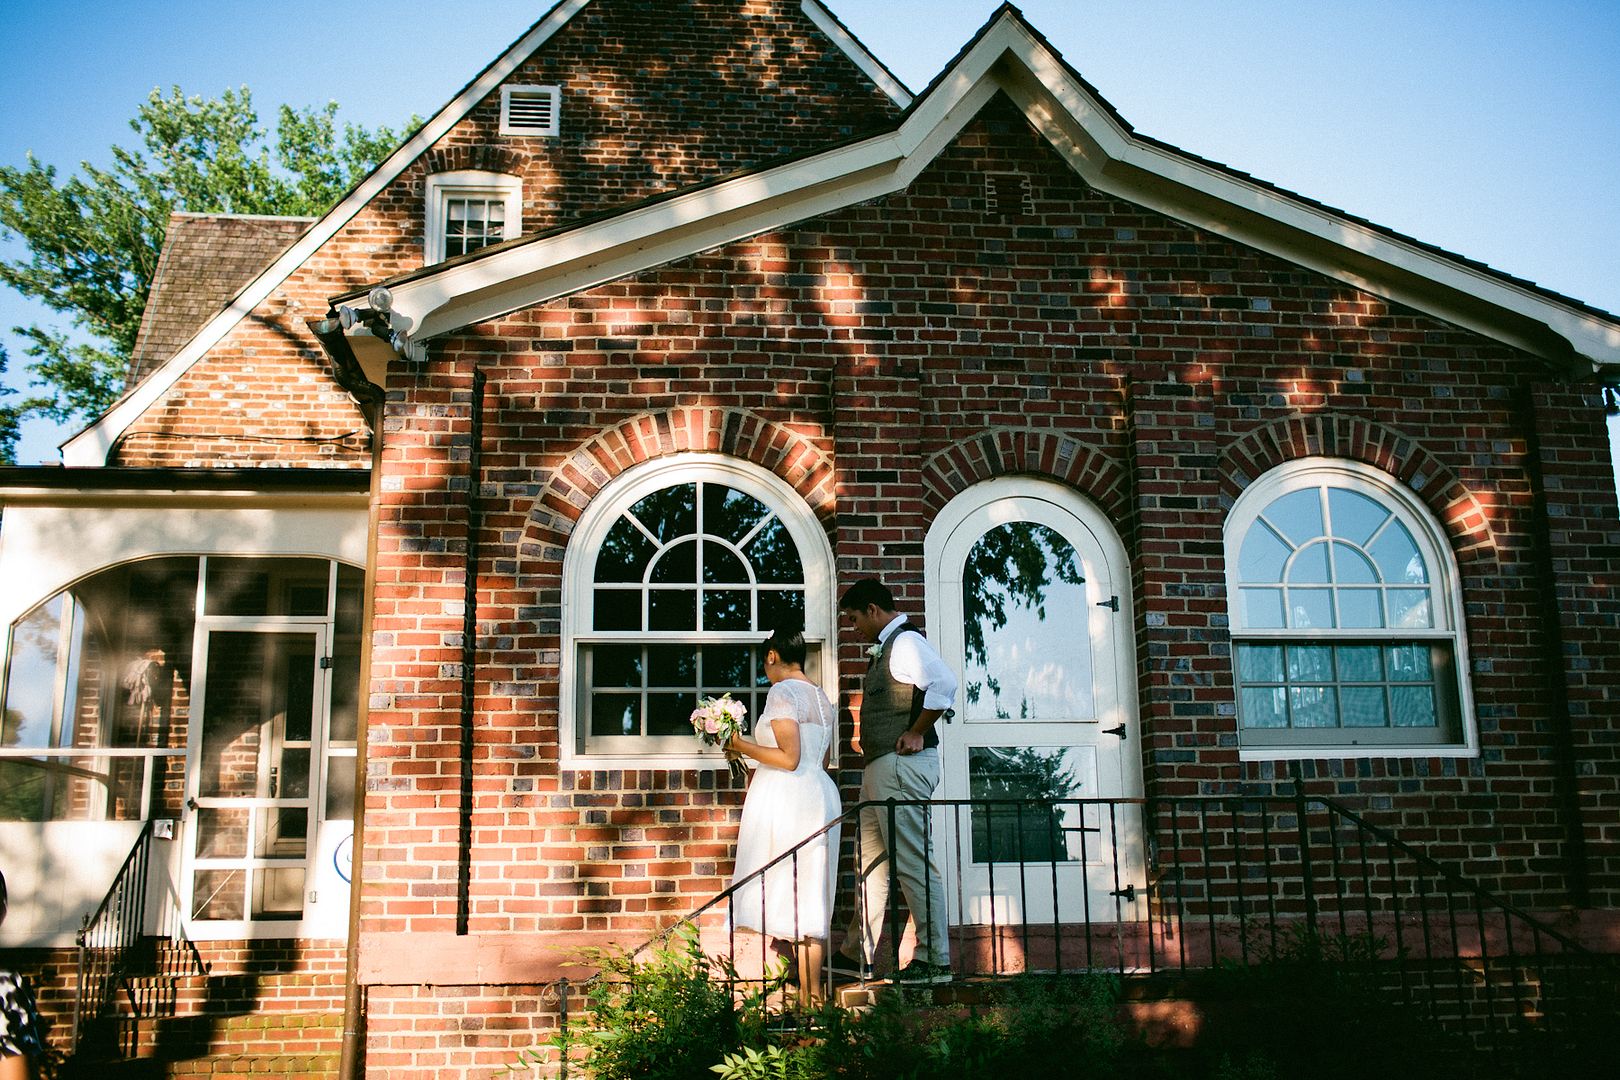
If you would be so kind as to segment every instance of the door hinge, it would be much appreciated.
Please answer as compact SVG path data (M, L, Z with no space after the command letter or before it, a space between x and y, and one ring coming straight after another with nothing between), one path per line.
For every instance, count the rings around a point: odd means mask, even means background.
M333 658L330 656L322 656L319 661L319 668L323 670L330 670L333 666Z
M1101 734L1115 735L1123 740L1127 738L1127 733L1126 725L1121 724L1114 727L1102 730Z
M1136 891L1134 883L1126 885L1123 889L1110 891L1108 895L1124 899L1128 902L1133 902L1136 898Z
M1119 597L1116 595L1111 595L1107 600L1103 601L1097 602L1096 606L1108 608L1116 613L1119 611Z

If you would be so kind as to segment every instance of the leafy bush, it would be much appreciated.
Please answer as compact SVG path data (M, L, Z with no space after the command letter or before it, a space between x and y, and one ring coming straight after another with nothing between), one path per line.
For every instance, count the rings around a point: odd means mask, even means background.
M974 984L969 1004L937 1005L932 991L891 988L879 993L871 1007L856 1012L829 1003L809 1015L782 1015L769 1006L784 996L786 968L776 969L763 987L739 981L734 970L704 955L692 931L637 957L597 951L590 959L604 974L592 983L587 1010L552 1042L570 1059L570 1074L606 1080L967 1080L1060 1076L1074 1080L1109 1080L1125 1074L1143 1080L1346 1080L1421 1075L1427 1080L1470 1080L1488 1063L1497 1075L1540 1075L1534 1064L1553 1060L1530 1041L1513 1048L1529 1067L1515 1070L1500 1049L1485 1063L1477 1050L1428 1021L1390 989L1406 969L1391 964L1385 943L1372 938L1300 935L1256 944L1257 964L1192 975L1189 987L1203 1014L1198 1044L1194 1049L1152 1048L1130 1033L1120 1008L1122 981L1114 975L1034 976ZM1559 1070L1571 1080L1597 1075L1577 1068ZM527 1052L517 1064L530 1067L539 1057Z
M704 954L695 929L685 926L668 944L651 947L638 955L612 950L589 950L584 959L603 973L589 985L586 1021L571 1025L552 1040L566 1058L582 1050L586 1071L597 1080L711 1080L712 1066L742 1044L747 1014L753 1014L753 1027L761 1026L762 1002L758 996L736 1000L726 984L732 973Z

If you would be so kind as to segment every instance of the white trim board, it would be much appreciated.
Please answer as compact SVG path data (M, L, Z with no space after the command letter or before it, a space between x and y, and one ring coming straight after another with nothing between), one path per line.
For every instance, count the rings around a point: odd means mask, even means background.
M394 326L416 342L904 188L996 92L1004 90L1088 185L1532 353L1561 367L1620 368L1620 320L1585 310L1320 206L1133 135L1014 11L1005 10L921 98L895 131L636 208L611 217L393 282Z

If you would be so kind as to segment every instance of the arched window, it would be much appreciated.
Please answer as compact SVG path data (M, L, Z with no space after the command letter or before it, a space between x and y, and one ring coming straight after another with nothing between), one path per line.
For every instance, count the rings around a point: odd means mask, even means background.
M1309 458L1279 467L1254 484L1235 504L1226 529L1226 554L1241 746L1256 757L1304 756L1329 751L1357 756L1472 751L1465 641L1456 568L1442 533L1425 507L1382 473L1352 462Z
M601 763L708 768L724 762L693 739L688 719L699 698L728 693L748 704L751 719L765 700L758 643L781 622L802 622L811 647L808 673L834 691L830 653L833 626L831 550L817 521L799 496L773 475L742 463L701 454L685 454L656 462L618 477L588 508L570 541L565 564L566 657L573 673L564 679L564 760L579 768Z

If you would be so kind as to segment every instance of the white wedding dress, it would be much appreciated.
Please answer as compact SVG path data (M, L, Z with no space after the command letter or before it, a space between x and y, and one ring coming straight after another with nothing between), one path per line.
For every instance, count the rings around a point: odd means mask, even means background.
M772 685L752 736L764 746L777 746L771 721L786 716L799 724L800 755L797 768L791 771L758 764L747 792L738 835L733 883L741 881L841 815L840 796L825 767L835 729L836 711L818 685L795 679L787 679ZM836 826L792 856L742 886L732 896L732 926L787 939L828 938L840 831Z

